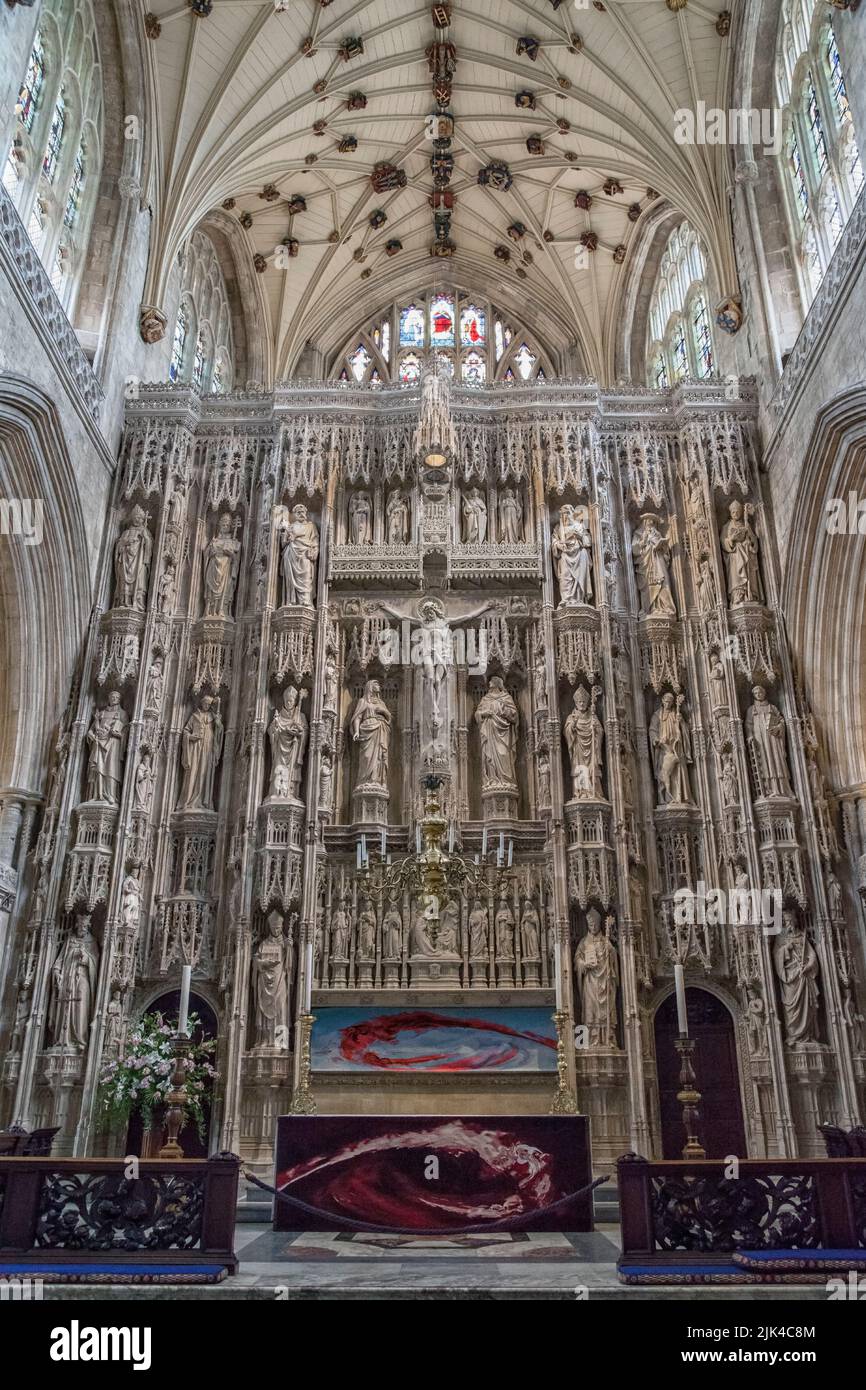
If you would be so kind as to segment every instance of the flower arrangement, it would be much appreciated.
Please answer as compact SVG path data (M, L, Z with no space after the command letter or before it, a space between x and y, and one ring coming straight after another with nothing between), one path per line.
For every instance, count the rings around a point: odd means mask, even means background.
M133 1112L140 1111L146 1129L151 1127L155 1110L164 1104L168 1093L172 1088L171 1079L174 1067L174 1043L177 1028L169 1025L159 1012L145 1014L132 1028L120 1058L105 1063L100 1078L100 1107L111 1122L127 1122ZM188 1020L188 1031L191 1037L186 1054L189 1065L184 1082L187 1114L192 1116L200 1137L204 1140L204 1120L203 1099L217 1073L210 1060L215 1044L214 1040L195 1041L196 1034L200 1032L200 1018L192 1012Z

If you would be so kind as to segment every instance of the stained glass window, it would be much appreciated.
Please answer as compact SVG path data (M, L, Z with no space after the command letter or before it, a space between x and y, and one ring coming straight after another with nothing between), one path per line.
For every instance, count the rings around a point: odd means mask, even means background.
M655 361L654 378L655 389L666 390L669 384L666 360L663 353L659 353Z
M460 336L462 346L471 348L485 345L486 340L486 323L484 311L473 305L469 305L462 310L460 318Z
M439 296L433 299L430 306L430 341L433 346L453 346L455 339L454 308L453 300L448 296Z
M66 275L66 254L63 248L58 247L55 258L50 277L52 286L57 294L61 292Z
M831 246L835 247L844 229L844 221L834 187L831 183L827 189L823 204L824 220Z
M807 82L807 106L809 129L816 160L819 178L822 177L828 166L828 155L817 98L810 71Z
M472 385L479 385L484 383L486 379L486 361L478 352L470 352L464 358L462 364L462 378L465 383Z
M683 319L679 318L676 323L673 336L672 348L673 360L673 378L675 382L682 380L688 373L688 357Z
M371 355L364 346L363 344L359 344L354 353L349 356L349 365L356 382L361 383L365 378L369 365L372 360Z
M7 156L3 174L3 185L10 194L14 194L17 188L20 178L18 166L18 162L13 153L13 146Z
M196 390L201 390L203 381L206 357L204 338L203 333L200 332L196 341L193 365L192 383Z
M529 379L532 373L532 369L537 359L528 346L524 341L515 354L514 360L521 377L525 382Z
M412 384L420 381L421 369L421 363L419 357L414 353L407 353L401 358L399 369L399 378L402 382Z
M41 35L37 35L30 58L26 75L19 97L18 110L19 118L27 131L31 132L39 104L45 77L45 65L43 44Z
M425 328L424 315L422 309L413 304L402 310L400 317L399 340L401 347L423 347L425 340Z
M385 320L381 327L381 333L380 350L383 358L387 363L390 359L390 351L391 325L389 320Z
M45 232L45 214L42 202L38 197L35 201L28 226L28 235L37 253L41 248Z
M789 153L790 165L794 180L801 216L805 216L808 207L809 197L800 155L798 142L795 134L792 133Z
M214 365L211 381L211 391L215 394L224 394L226 388L223 374L224 366L222 358L218 358Z
M496 360L499 361L510 344L513 336L511 329L506 326L498 319L495 323L494 334L495 352Z
M68 195L64 215L64 225L71 230L77 222L80 210L82 189L84 178L84 150L82 145L77 153L73 172L73 176Z
M185 303L180 304L175 329L172 350L172 355L169 370L169 378L172 383L177 382L180 378L183 368L185 348L188 330L188 313Z
M66 106L62 90L56 103L52 119L47 146L43 162L43 171L49 182L53 182L62 148L66 117Z
M693 338L700 377L707 377L713 372L713 355L712 340L707 307L703 296L698 296L694 302L692 312Z
M839 53L832 26L828 31L826 58L829 71L830 87L837 110L839 120L845 119L849 114L849 106Z
M510 383L513 383L515 380L515 376L513 371L511 367L508 367L503 377L503 381Z

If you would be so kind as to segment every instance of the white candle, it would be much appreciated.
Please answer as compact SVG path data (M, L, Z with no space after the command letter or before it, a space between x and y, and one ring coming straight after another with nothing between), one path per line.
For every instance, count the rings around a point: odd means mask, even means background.
M449 853L453 853L455 840L455 826L452 820L449 827Z
M499 847L498 854L500 864L504 856L505 848L504 831L500 831L499 840Z
M362 833L361 838L361 854L362 864L365 868L367 865L367 852L366 835Z
M676 963L674 969L678 1025L678 1029L681 1036L688 1036L688 1022L683 965Z
M362 854L361 843L359 839L356 846L356 868L359 869L361 868L362 858Z
M416 827L416 851L420 856L421 850L421 828L419 823Z
M564 989L560 956L558 945L554 957L554 969L556 1001L556 1010L561 1013L564 1008Z
M188 1017L192 970L192 965L183 964L182 969L178 1026L178 1035L186 1035Z
M507 864L509 868L512 867L513 859L513 839L509 839Z
M305 953L304 1005L304 1010L305 1014L310 1014L312 1006L311 1002L313 978L313 944L311 941L306 944Z
M488 832L486 826L483 831L481 855L486 860L487 854Z
M380 844L380 854L382 859L386 858L387 833L384 827L381 831Z
M480 856L478 852L476 852L474 857L474 861L477 866L480 862Z

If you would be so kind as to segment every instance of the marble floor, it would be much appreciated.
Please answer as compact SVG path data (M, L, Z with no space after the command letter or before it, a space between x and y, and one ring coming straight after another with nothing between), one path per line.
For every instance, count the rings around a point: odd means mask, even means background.
M590 1300L647 1301L791 1299L792 1291L783 1287L639 1288L621 1286L616 1277L618 1225L600 1225L593 1233L421 1239L332 1233L293 1235L255 1224L238 1224L235 1246L240 1262L239 1273L216 1286L46 1286L43 1298L54 1300L99 1301L109 1298L137 1301L172 1299L277 1301L332 1300ZM795 1298L826 1301L825 1287L797 1287Z

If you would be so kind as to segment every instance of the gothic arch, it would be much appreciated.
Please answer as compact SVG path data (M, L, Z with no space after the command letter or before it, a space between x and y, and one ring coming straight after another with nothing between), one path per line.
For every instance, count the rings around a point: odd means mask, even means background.
M850 492L862 497L862 482L866 472L866 386L856 386L838 395L818 413L799 480L781 586L781 598L806 695L826 740L831 785L836 792L847 787L861 788L866 778L866 609L863 598L866 591L866 535L855 532L830 533L826 524L830 499L847 500Z
M234 390L242 390L248 382L264 385L272 380L273 368L268 312L260 277L255 271L249 246L237 221L222 210L216 208L204 218L197 229L207 235L213 245L223 276L230 306L234 355Z
M0 377L0 497L42 501L43 513L41 545L25 545L22 538L0 537L0 651L5 676L0 685L0 785L39 793L43 785L53 732L64 708L88 618L90 597L89 550L81 502L74 480L74 471L54 401L22 378Z

